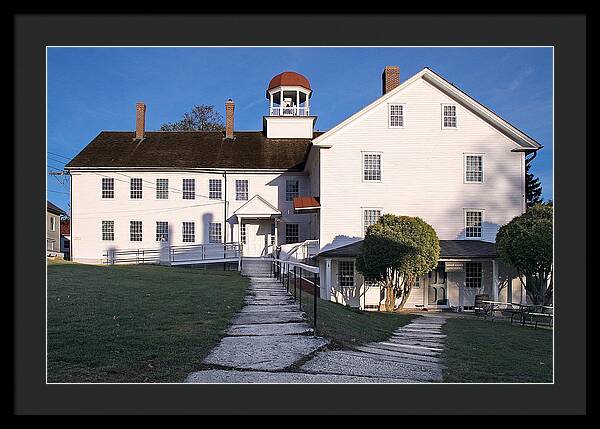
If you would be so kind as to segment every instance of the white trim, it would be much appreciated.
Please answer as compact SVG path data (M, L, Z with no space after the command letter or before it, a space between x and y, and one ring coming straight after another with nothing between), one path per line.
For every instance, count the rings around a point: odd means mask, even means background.
M441 115L441 129L446 130L456 130L459 128L458 115L459 110L458 108L458 104L454 103L441 103L440 109ZM444 125L444 107L447 107L445 106L454 107L455 109L455 126L453 127Z
M463 219L464 231L463 235L465 240L477 240L482 241L483 237L483 230L485 219L485 210L478 208L463 208ZM467 212L481 212L481 217L480 236L476 237L467 237Z
M403 129L405 128L406 120L406 103L402 103L392 102L388 104L388 128L393 129ZM401 106L402 108L402 125L391 125L391 107L393 106Z
M383 178L383 160L382 151L361 151L361 179L363 183L381 183ZM365 155L379 155L379 170L380 176L379 180L365 180L365 168L364 161Z
M463 184L483 184L485 181L485 153L471 153L463 152L463 172L462 170L463 177ZM481 181L467 181L466 178L466 172L467 174L466 165L467 167L466 158L468 156L480 156L481 158L482 177Z
M368 210L376 210L380 212L380 218L383 214L383 208L381 207L361 207L362 228L362 236L364 239L365 233L365 211Z

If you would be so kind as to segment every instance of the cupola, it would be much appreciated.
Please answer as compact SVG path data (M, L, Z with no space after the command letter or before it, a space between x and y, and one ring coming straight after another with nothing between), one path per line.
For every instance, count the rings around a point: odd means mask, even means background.
M268 115L264 117L264 126L268 138L312 138L316 117L310 114L310 101L312 90L308 79L301 74L291 71L286 71L273 77L269 83L266 93L266 97L269 101L269 110Z

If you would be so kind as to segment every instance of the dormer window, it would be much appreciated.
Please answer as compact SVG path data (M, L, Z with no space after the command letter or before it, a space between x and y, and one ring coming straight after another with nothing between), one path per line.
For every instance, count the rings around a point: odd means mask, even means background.
M447 129L453 129L457 128L457 112L456 105L452 104L442 104L442 128Z

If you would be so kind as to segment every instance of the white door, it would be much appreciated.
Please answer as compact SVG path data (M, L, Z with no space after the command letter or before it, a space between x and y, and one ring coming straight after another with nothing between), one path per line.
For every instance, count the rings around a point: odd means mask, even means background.
M246 221L246 243L244 246L244 256L262 256L265 248L268 243L268 238L270 231L270 223L262 221Z

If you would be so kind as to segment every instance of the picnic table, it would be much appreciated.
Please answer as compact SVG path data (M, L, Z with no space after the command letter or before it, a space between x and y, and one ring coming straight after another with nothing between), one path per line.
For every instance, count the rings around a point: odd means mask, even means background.
M553 306L548 306L527 304L515 303L509 303L490 300L486 295L476 296L475 311L477 315L483 316L484 320L489 317L493 321L495 317L496 311L506 315L510 314L512 325L517 318L522 326L529 322L537 329L539 323L543 322L550 326L553 324Z

